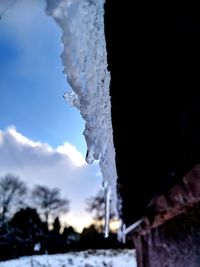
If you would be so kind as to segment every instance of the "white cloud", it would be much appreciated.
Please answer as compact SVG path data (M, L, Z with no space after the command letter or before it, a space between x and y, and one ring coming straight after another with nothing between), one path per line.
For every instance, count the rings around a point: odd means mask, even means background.
M23 145L27 145L32 147L41 146L43 145L39 142L35 142L22 135L21 133L17 132L16 128L14 127L16 126L10 126L12 127L8 127L7 132L9 134L20 143Z
M60 145L57 149L57 153L58 152L62 154L66 155L71 158L71 159L76 166L81 166L85 164L86 164L85 160L82 154L78 151L76 147L67 142L65 142L61 147Z
M80 229L83 224L90 221L90 217L85 211L85 199L96 194L101 186L102 179L99 176L99 168L97 164L91 165L87 165L81 153L72 145L67 142L55 149L48 144L34 141L25 136L19 132L14 127L10 127L4 131L0 130L0 178L10 172L11 173L18 176L23 180L31 187L37 184L46 185L50 187L56 187L61 189L62 196L68 198L70 201L70 213L66 216L68 224L73 224Z

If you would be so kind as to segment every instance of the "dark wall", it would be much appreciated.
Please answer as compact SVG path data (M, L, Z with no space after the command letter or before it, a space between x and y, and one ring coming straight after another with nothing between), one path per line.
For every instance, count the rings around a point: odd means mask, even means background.
M134 237L134 241L136 249L137 255L137 259L138 267L196 267L200 266L200 253L199 249L200 241L200 224L199 226L200 215L199 210L200 206L198 205L188 210L187 214L183 214L176 217L169 221L165 222L165 224L142 235Z
M126 223L130 224L142 216L145 208L152 197L164 191L176 182L196 164L200 161L200 52L200 42L199 38L200 30L200 18L197 7L178 5L170 6L163 3L156 4L143 2L139 4L131 1L122 2L114 0L107 0L105 6L105 28L108 56L109 68L111 72L111 88L112 116L116 154L117 167L119 179L119 188L123 201L123 213Z

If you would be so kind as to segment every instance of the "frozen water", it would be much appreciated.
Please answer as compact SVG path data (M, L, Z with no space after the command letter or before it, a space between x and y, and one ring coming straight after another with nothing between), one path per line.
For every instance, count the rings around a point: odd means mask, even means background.
M109 227L110 215L110 211L111 207L110 209L111 195L111 191L110 187L106 187L105 190L105 205L106 203L105 208L105 221L104 232L104 236L107 238L109 235Z
M78 108L80 107L80 105L77 94L75 92L71 91L69 92L65 92L65 94L63 96L66 101L72 106L74 106Z
M111 118L111 107L109 91L110 81L110 74L107 69L107 56L104 29L104 0L47 0L47 13L53 17L61 28L63 33L62 40L64 46L64 50L62 54L62 61L65 69L64 71L67 75L67 79L73 91L64 95L65 99L79 109L82 116L86 122L84 134L88 149L86 160L90 165L95 160L99 160L99 162L104 181L108 184L109 192L109 198L111 201L112 208L116 216L118 216L119 207L117 195L117 176L115 160L115 151L113 141L113 134ZM109 213L110 205L107 205L106 218L109 218ZM107 204L109 203L107 198Z

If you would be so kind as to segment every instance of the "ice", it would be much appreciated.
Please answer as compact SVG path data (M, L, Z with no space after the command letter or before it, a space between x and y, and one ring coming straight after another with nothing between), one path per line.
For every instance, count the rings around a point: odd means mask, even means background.
M128 227L126 229L126 226L121 219L121 226L118 232L118 241L124 243L126 242L126 235L132 231L140 225L143 221L143 219L141 219L137 221Z
M107 69L107 56L104 29L104 4L105 0L47 0L47 13L53 17L61 28L63 33L62 40L64 46L64 50L62 54L62 61L65 69L64 71L67 75L67 80L74 92L64 94L65 99L72 104L79 108L81 115L86 122L84 134L88 149L86 160L90 165L95 160L99 160L99 164L101 169L104 181L108 184L109 192L109 199L111 199L111 206L116 216L119 216L119 204L117 194L117 176L115 160L115 151L113 141L113 134L111 118L111 107L109 91L110 81L110 74ZM107 197L107 202L106 219L109 215L110 205Z
M92 148L89 149L91 150L87 150L86 158L86 162L89 164L92 164L94 161L94 153Z
M125 245L126 240L126 236L125 232L126 230L126 226L123 222L122 220L121 223L120 221L121 226L118 232L118 241L124 243Z
M79 100L77 94L76 94L72 91L68 92L65 92L65 94L63 96L65 100L70 104L68 105L74 106L78 108L79 108L80 105Z
M111 207L110 209L111 195L111 190L109 186L106 186L105 189L105 219L104 234L104 235L106 239L109 235L109 227L110 215L110 211Z

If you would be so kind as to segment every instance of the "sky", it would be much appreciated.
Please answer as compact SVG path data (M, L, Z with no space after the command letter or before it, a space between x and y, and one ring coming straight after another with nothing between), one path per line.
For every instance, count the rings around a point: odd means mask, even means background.
M31 186L39 184L60 188L62 196L70 199L70 212L64 218L68 224L71 224L80 230L91 222L90 214L85 211L86 206L85 199L96 194L101 187L101 174L97 164L89 165L85 163L86 145L83 135L84 123L78 111L64 101L63 94L70 89L63 71L60 55L62 51L61 36L61 31L52 18L45 15L45 0L19 0L0 18L0 178L9 173L19 176ZM0 14L13 1L0 0Z

